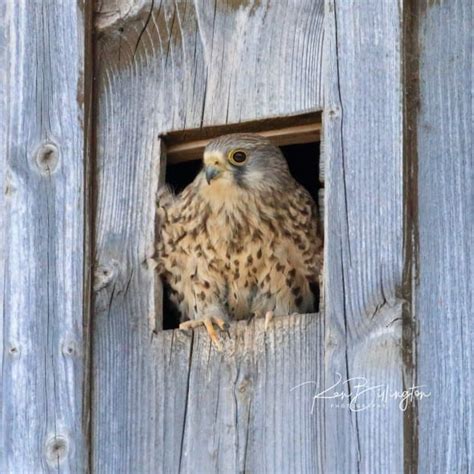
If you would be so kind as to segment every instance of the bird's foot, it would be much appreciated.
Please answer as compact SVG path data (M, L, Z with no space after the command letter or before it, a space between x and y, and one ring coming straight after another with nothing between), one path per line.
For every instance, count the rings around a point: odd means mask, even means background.
M179 329L184 330L189 330L204 325L212 342L218 351L222 351L222 346L220 342L216 331L214 327L214 324L218 326L222 331L227 331L229 327L229 323L220 318L216 317L207 318L194 320L185 321L179 325Z

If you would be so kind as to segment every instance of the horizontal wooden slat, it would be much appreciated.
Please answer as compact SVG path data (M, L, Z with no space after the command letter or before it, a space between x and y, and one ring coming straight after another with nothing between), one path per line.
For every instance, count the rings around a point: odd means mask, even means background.
M287 145L311 143L320 140L321 123L316 123L305 125L298 125L291 127L257 131L252 132L268 138L277 146L283 146ZM167 162L172 164L201 158L204 150L211 138L207 139L192 141L184 143L172 144L168 145L167 152ZM229 133L235 133L230 128ZM241 126L238 128L244 130Z

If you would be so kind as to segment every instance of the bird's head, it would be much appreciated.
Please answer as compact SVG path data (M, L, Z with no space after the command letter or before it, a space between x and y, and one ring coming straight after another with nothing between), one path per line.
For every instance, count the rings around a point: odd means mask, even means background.
M231 189L236 187L246 190L266 189L281 185L288 179L289 175L288 165L279 148L271 144L270 140L255 134L232 134L219 137L210 141L204 151L203 161L204 165L203 171L206 182L205 186Z

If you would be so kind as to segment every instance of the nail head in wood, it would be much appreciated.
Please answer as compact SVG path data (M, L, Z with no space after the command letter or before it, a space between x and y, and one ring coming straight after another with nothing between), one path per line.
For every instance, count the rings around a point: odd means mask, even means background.
M338 108L333 108L328 111L328 115L330 119L335 119L339 117L340 115L340 109Z
M117 266L114 261L109 264L102 264L97 267L94 273L94 290L97 291L109 285L117 275Z
M78 353L77 349L77 345L74 341L70 340L65 342L62 345L62 354L68 357L72 357Z
M8 350L8 354L13 357L18 357L21 353L21 347L17 344L11 344Z

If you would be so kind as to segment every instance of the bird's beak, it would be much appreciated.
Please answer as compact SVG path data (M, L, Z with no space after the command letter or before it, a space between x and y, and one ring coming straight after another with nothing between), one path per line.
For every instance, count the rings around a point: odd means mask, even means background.
M216 167L212 166L206 166L205 171L206 180L208 184L210 184L212 180L216 178L222 171L222 170Z

